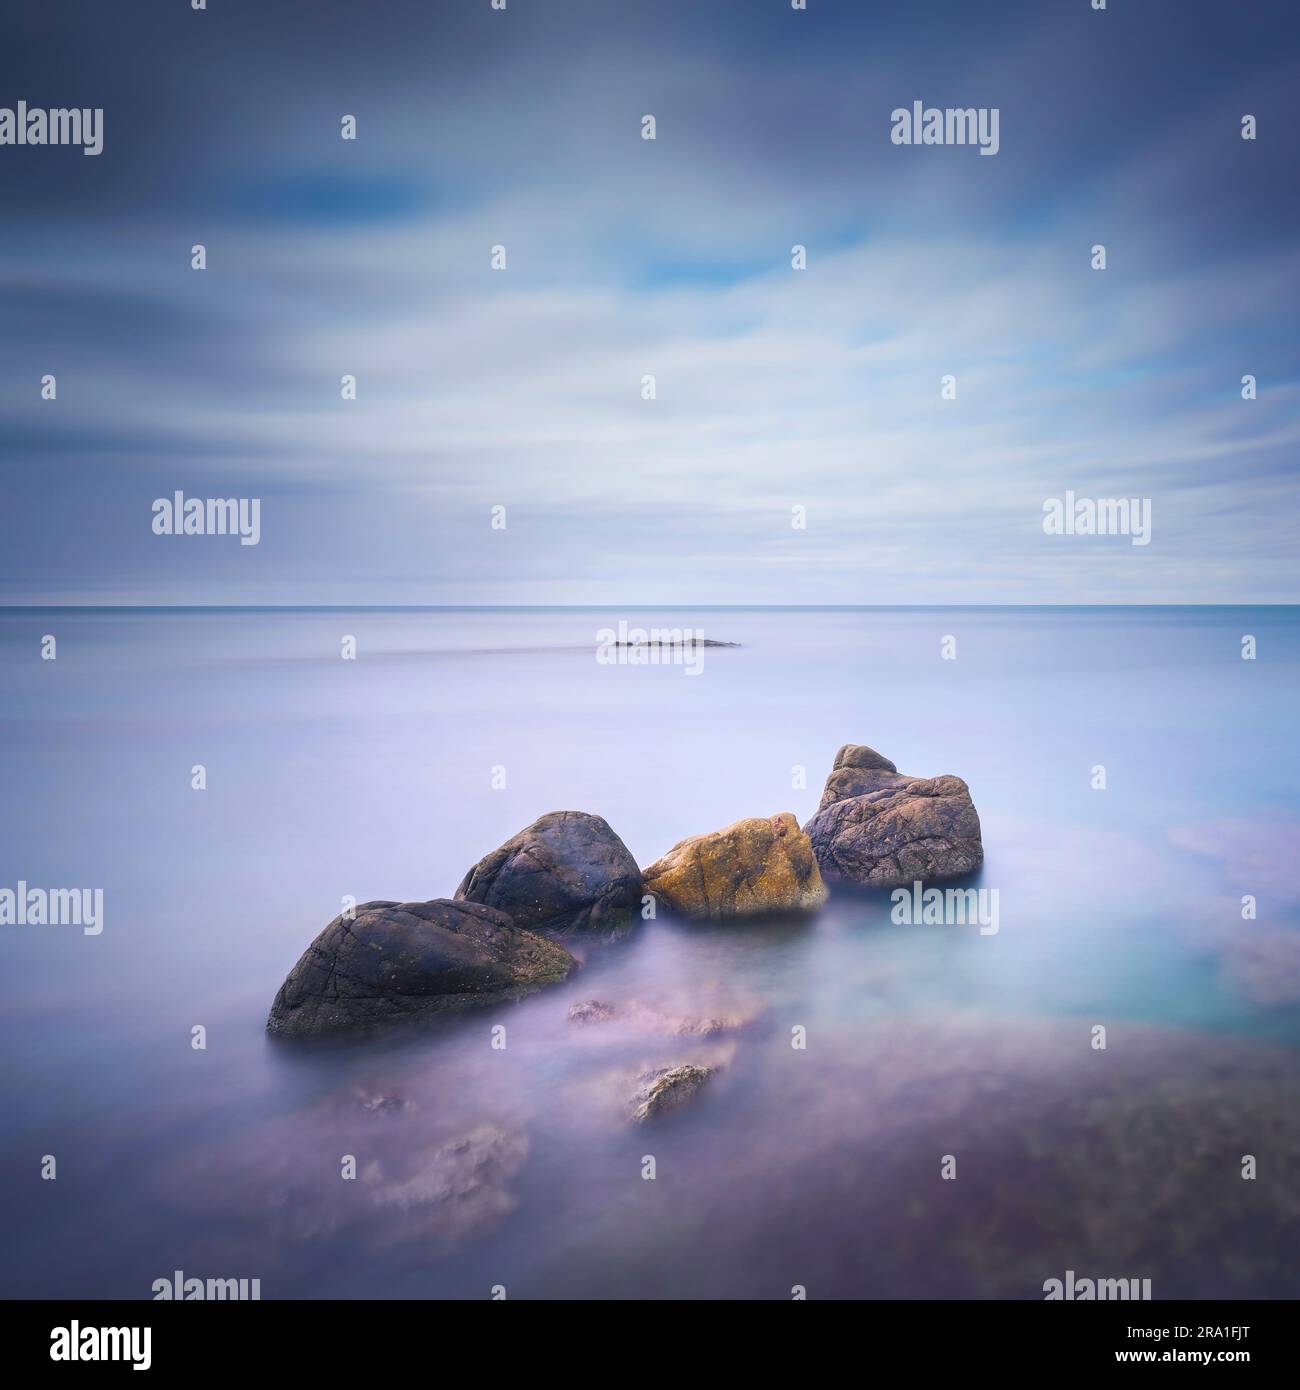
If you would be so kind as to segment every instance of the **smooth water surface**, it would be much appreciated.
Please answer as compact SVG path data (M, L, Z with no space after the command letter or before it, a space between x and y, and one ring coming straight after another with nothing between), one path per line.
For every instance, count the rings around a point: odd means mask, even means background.
M1156 1295L1296 1296L1300 1197L1300 800L1295 736L1300 614L1280 608L795 611L9 611L0 617L2 886L103 887L103 934L59 926L1 926L6 1295L149 1297L153 1280L173 1275L261 1278L262 1297L530 1297L744 1297L1039 1296L1051 1276L1152 1277ZM998 931L891 923L889 894L838 896L815 918L702 927L657 920L589 956L573 980L524 1001L370 1042L302 1048L269 1040L264 1017L284 974L344 900L449 897L471 863L543 812L568 807L603 814L643 865L681 838L751 815L812 815L838 745L869 742L910 774L965 777L981 816L987 860L976 886L998 890ZM595 633L624 617L742 644L705 651L703 669L598 665ZM682 1061L720 1068L700 1097L654 1126L631 1127L626 1104L639 1072ZM587 998L622 1005L626 1020L579 1026L567 1012ZM727 1025L706 1038L688 1031L702 1017ZM57 636L57 660L40 660L42 635Z

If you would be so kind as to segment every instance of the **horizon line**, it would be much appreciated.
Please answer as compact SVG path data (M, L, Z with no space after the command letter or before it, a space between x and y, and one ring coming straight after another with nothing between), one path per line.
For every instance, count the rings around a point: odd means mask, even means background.
M48 603L40 604L0 604L0 613L83 612L433 612L460 613L487 612L633 612L648 611L855 612L981 610L1018 610L1103 609L1126 610L1171 609L1291 609L1300 607L1300 602L1275 601L1216 603L1169 602L1141 603L1113 602L1075 603L798 604L648 603L608 604L169 604Z

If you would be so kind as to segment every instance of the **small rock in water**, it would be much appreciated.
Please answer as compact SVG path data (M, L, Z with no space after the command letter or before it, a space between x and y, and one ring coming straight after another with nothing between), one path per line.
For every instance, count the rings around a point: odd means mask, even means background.
M639 1079L641 1084L634 1098L633 1120L639 1124L680 1105L694 1096L714 1073L714 1069L690 1064L645 1072Z
M401 1097L396 1095L358 1091L356 1095L357 1104L363 1110L369 1113L397 1113L406 1109L409 1103Z
M593 1000L576 1003L570 1007L568 1016L571 1022L586 1023L607 1021L619 1017L619 1011L612 1005Z
M753 1018L743 1014L732 1014L725 1016L700 1016L676 1014L638 1003L622 1006L595 1000L588 1000L571 1005L568 1015L570 1021L584 1025L612 1021L622 1021L654 1031L675 1036L708 1037L745 1028Z
M386 1180L382 1172L367 1173L369 1198L375 1209L390 1209L401 1214L402 1222L386 1234L389 1242L427 1240L452 1248L466 1238L487 1231L517 1206L517 1200L507 1185L522 1167L528 1151L527 1138L520 1132L506 1130L484 1123L469 1133L416 1158L408 1175L398 1180Z
M745 1019L730 1017L725 1018L707 1017L684 1017L677 1019L663 1019L674 1035L681 1036L708 1037L736 1030L745 1026Z

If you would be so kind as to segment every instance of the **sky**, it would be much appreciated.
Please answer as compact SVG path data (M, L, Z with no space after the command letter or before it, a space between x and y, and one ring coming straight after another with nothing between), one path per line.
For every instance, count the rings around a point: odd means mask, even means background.
M785 0L506 0L269 3L253 0L7 2L0 48L0 105L103 107L104 151L0 145L0 604L607 604L1290 603L1298 600L1297 469L1300 440L1300 9L1290 0L1087 0L812 0L799 12ZM1000 149L893 144L891 112L913 104L998 108ZM184 496L260 498L261 539L153 534L154 500ZM1044 534L1044 502L1075 497L1150 499L1151 539Z

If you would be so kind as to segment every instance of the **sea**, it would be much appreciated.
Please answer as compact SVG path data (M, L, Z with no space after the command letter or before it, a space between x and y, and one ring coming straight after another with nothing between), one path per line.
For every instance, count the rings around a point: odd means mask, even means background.
M0 923L0 1186L5 1296L151 1299L158 1280L259 1279L262 1298L1041 1298L1052 1279L1151 1279L1154 1298L1300 1296L1300 610L1288 607L892 608L888 609L7 609L0 613L0 888L102 889L98 924ZM697 925L658 915L618 939L576 942L583 965L567 981L521 1000L375 1037L303 1045L268 1037L264 1021L278 986L306 947L348 901L450 898L469 866L544 812L571 809L602 815L644 866L685 837L787 810L806 823L842 744L869 744L910 775L963 777L980 816L986 861L971 885L997 894L997 924L901 921L890 892L836 891L819 914ZM622 622L737 645L697 648L690 662L611 660L601 632ZM711 1068L709 1082L680 1108L637 1125L629 1104L646 1075L685 1063ZM569 1010L595 1000L613 1016L583 1023Z

